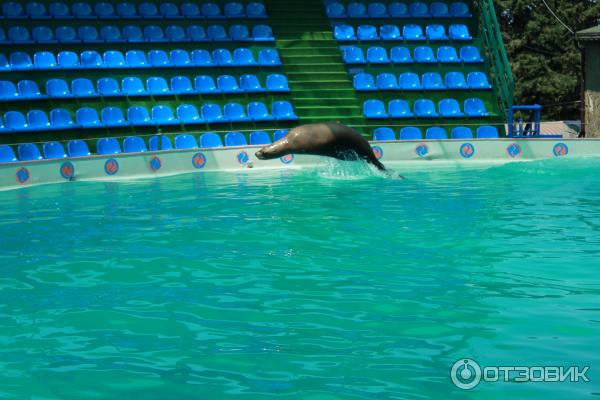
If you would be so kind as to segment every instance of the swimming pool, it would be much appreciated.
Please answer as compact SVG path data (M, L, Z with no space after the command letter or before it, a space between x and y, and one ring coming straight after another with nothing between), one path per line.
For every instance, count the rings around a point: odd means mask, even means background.
M314 399L589 398L599 391L600 354L595 351L600 330L598 267L600 254L600 158L562 158L522 163L435 168L426 166L402 169L407 180L387 179L358 164L331 162L319 168L181 175L160 179L114 182L75 182L0 192L3 266L0 277L0 397L52 399L111 398L171 399L296 398ZM470 393L453 387L448 374L453 361L469 356L484 365L590 365L589 383L482 383Z

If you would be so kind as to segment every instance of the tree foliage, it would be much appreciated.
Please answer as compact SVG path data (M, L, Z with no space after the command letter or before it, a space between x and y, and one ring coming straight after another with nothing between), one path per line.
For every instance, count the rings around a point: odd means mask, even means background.
M550 105L572 102L580 100L581 64L581 54L574 35L554 17L542 0L495 0L496 9L515 80L515 104L536 104L548 105L544 111L544 119L579 119L579 104ZM600 2L596 0L544 0L550 9L574 32L597 25L600 17Z

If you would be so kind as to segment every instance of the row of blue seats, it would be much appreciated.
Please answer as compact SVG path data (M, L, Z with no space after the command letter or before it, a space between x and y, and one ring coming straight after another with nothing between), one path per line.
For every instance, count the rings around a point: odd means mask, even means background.
M473 117L473 118L489 116L484 103L480 98L469 98L464 101L464 112L461 111L458 101L454 99L449 98L440 100L438 105L439 113L436 111L436 107L433 101L429 99L419 99L414 102L413 108L414 112L410 108L409 103L405 100L398 99L392 100L388 103L388 112L383 101L371 99L364 102L363 111L365 117L374 119L387 118L434 118L441 117L450 118Z
M236 78L230 75L221 75L215 81L212 76L202 75L194 77L194 86L187 76L176 76L170 79L170 88L166 79L159 77L148 78L145 85L139 77L127 77L122 79L120 86L116 79L106 77L98 79L95 87L91 80L84 78L79 78L72 80L70 89L66 81L56 78L46 81L45 94L42 94L36 82L31 80L21 80L16 85L11 81L0 81L0 101L29 100L38 100L50 98L70 98L75 97L82 98L126 96L204 94L214 94L261 93L269 92L274 93L284 93L290 91L287 79L283 74L269 74L266 79L266 88L262 86L257 76L250 74L240 76L239 85Z
M382 141L390 141L397 140L396 134L392 128L386 127L381 127L374 130L373 135L373 140ZM402 127L399 133L399 140L422 140L423 137L421 129L414 127ZM461 126L456 127L451 130L450 138L455 139L470 139L474 138L473 131L468 127ZM425 139L430 140L439 140L448 139L447 131L443 128L439 127L431 127L426 130ZM497 128L493 126L487 125L478 127L476 132L477 138L498 138L499 134Z
M238 122L291 121L298 119L291 104L287 101L277 101L272 103L272 115L263 102L252 102L247 105L247 113L240 103L226 103L222 110L218 104L203 104L199 111L194 105L188 104L179 105L174 113L170 106L162 105L153 106L150 113L144 106L132 106L127 109L127 119L119 107L106 107L101 110L100 117L96 109L89 107L84 107L77 109L74 122L68 110L61 108L50 110L50 119L43 110L31 110L26 115L17 111L9 111L4 114L4 125L0 122L0 133L88 128L164 125Z
M432 72L423 74L421 79L418 74L410 72L400 74L398 80L394 74L384 73L377 75L376 79L370 73L359 73L354 76L353 81L354 88L358 91L395 90L404 90L408 91L421 90L467 90L471 89L475 90L488 89L492 88L488 81L486 73L480 72L474 72L468 73L466 78L461 72L448 72L443 81L440 74Z
M143 138L136 136L126 137L122 142L122 148L117 138L102 138L97 140L96 145L97 155L107 155L125 153L140 153L149 151L156 151L178 149L187 149L210 148L229 146L243 146L248 145L245 135L240 132L227 132L224 137L224 144L219 135L213 132L206 132L200 136L198 141L191 134L180 134L176 136L173 144L168 136L154 136L150 137L147 145ZM73 158L91 156L89 148L85 140L70 140L67 144L67 152L62 143L56 141L46 142L42 145L43 156L36 144L30 143L24 143L17 146L18 159L10 145L0 145L0 163L23 161L32 161L44 159L57 159L69 157ZM249 135L249 145L264 145L272 143L269 133L262 131L253 131ZM272 140L276 141L286 136L288 132L287 130L276 130Z
M414 60L409 49L405 47L393 47L390 51L389 57L386 49L379 46L369 47L366 52L366 56L361 48L354 46L342 46L343 58L345 63L350 64L388 64L392 63L396 64L425 63L481 63L483 60L477 47L471 46L464 46L460 48L460 57L455 47L447 46L440 46L437 50L437 58L431 47L425 46L419 46L414 49Z
M0 54L0 71L54 70L61 69L69 69L73 70L84 69L142 68L202 67L253 66L262 66L269 67L282 65L276 49L263 49L258 52L258 61L251 50L247 48L236 48L232 53L226 49L217 49L212 51L212 58L210 52L202 49L194 50L190 53L185 50L178 49L172 50L168 53L163 50L151 50L147 52L138 50L130 50L125 53L115 50L106 51L102 55L96 51L88 50L82 52L80 56L71 51L62 51L55 57L54 53L46 51L36 52L33 57L33 61L28 53L22 52L14 52L10 54L10 63L3 54Z
M447 35L445 26L438 24L430 24L425 27L425 34L421 25L412 24L404 25L401 32L399 26L389 24L380 26L379 29L373 25L361 25L357 27L356 32L354 27L346 24L339 24L334 26L334 36L336 40L341 41L402 41L423 41L427 40L434 41L443 41L447 40L464 41L469 41L473 39L469 32L468 27L462 24L455 24L448 26L448 33Z
M80 26L77 30L72 26L59 26L53 31L49 26L36 26L31 28L31 33L27 27L19 26L9 27L7 36L4 30L0 27L0 44L11 44L15 45L36 43L41 44L64 43L116 43L125 42L129 43L190 42L199 42L214 41L218 42L231 41L242 41L271 42L275 40L270 25L254 25L251 33L247 25L233 25L229 27L229 34L223 25L211 25L206 28L198 25L192 25L185 28L178 25L169 25L164 29L157 25L148 25L142 26L128 25L121 28L111 25L105 25L98 31L94 26Z
M423 2L412 2L408 4L401 2L396 2L390 3L386 8L386 4L378 2L369 3L367 7L364 3L356 2L349 3L345 8L343 4L336 2L330 2L326 7L327 14L329 18L433 18L470 18L472 15L467 4L463 2L453 2L449 7L447 3L441 2L433 2L430 6Z
M24 7L20 2L6 1L2 5L2 14L0 18L15 19L29 18L34 19L46 19L50 18L59 19L114 19L118 18L127 19L145 18L150 19L175 19L179 18L200 19L206 18L210 19L233 18L268 18L263 4L258 2L251 2L245 5L237 2L229 2L225 4L222 13L220 5L211 2L199 3L182 3L179 7L177 3L167 2L162 2L158 4L147 2L140 2L136 9L136 3L128 2L121 2L116 5L106 2L91 3L87 2L74 2L71 7L65 2L52 2L47 6L40 2L27 2Z

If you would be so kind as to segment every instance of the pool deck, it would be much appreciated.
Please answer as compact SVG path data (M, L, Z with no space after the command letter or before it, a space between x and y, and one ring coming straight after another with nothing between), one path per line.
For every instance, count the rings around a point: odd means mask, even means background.
M297 168L314 167L323 161L321 157L304 155L292 155L269 161L257 160L254 154L260 146L207 148L107 155L94 155L87 157L69 158L7 163L0 163L0 191L42 184L100 180L104 181L145 178L211 171L230 171ZM600 156L600 139L522 139L507 138L499 139L444 140L426 141L370 141L376 155L382 162L397 165L426 167L427 163L444 162L448 165L486 163L500 163L537 160L561 157Z

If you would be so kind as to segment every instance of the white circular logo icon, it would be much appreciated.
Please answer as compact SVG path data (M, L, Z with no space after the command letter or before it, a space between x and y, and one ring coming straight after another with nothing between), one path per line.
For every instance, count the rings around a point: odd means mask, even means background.
M460 359L453 364L450 374L453 384L457 387L464 390L469 390L475 388L480 383L482 376L482 372L478 363L471 359Z

